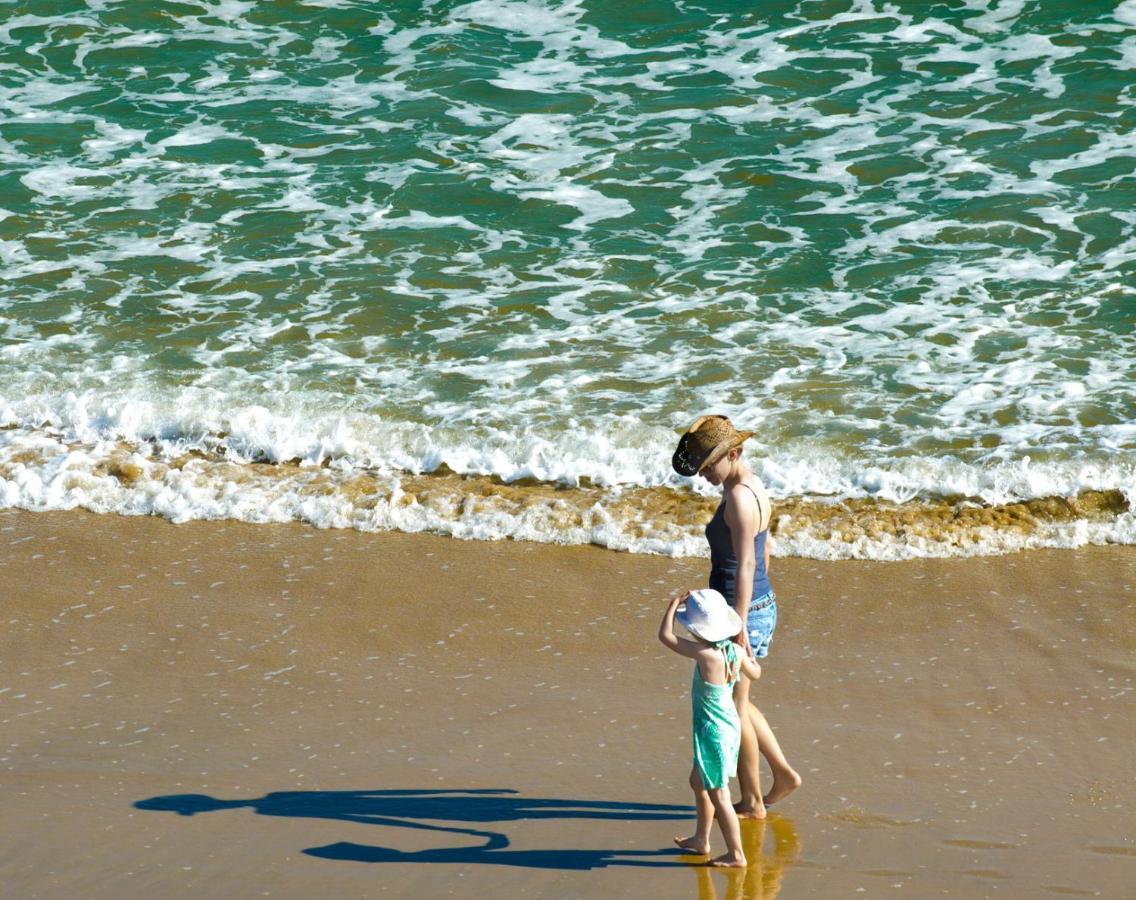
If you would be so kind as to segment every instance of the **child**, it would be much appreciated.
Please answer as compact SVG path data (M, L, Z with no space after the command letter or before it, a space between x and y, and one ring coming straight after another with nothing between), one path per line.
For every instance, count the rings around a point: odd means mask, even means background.
M727 846L727 853L709 861L707 865L722 867L744 867L747 863L743 852L738 819L730 800L729 781L736 773L741 736L739 719L732 697L732 687L741 672L751 679L760 678L760 666L740 650L736 639L742 631L741 619L717 590L704 589L677 596L670 601L659 628L659 639L665 646L696 661L692 680L693 748L694 761L689 780L695 795L697 825L695 835L685 839L675 838L675 843L684 850L705 856L710 852L709 840L712 821L716 817ZM679 620L696 640L677 637L674 632L676 613Z

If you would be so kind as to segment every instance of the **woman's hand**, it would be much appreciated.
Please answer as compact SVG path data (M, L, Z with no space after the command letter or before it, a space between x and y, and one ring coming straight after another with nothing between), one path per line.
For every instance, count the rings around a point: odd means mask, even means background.
M746 617L742 616L743 627L740 633L740 639L739 644L745 655L750 659L756 659L748 635L745 625Z

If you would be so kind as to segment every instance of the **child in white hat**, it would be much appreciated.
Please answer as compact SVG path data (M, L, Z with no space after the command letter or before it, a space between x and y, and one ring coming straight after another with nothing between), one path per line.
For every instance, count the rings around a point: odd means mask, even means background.
M659 639L667 647L696 661L692 681L693 750L694 760L689 781L695 796L697 823L695 834L688 838L675 838L676 845L689 852L709 856L711 824L716 817L727 846L727 853L708 861L708 866L743 867L747 864L742 847L740 828L729 794L729 779L736 774L741 735L739 718L732 698L732 688L741 670L750 679L760 678L759 663L741 651L737 641L743 626L740 618L717 590L704 589L677 596L670 601L659 628ZM689 640L674 635L675 617L695 639Z

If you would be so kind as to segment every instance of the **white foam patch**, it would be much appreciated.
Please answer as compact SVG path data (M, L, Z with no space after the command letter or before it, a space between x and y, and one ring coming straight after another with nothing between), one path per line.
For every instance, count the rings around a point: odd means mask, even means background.
M182 129L171 136L160 141L154 145L155 149L161 150L170 147L196 146L237 136L226 129L215 126L203 125L193 125Z
M1050 179L1056 174L1093 166L1118 158L1136 158L1136 138L1131 134L1121 134L1105 133L1099 135L1094 146L1060 160L1039 160L1030 164L1030 168L1042 178Z
M304 466L334 465L344 470L431 472L444 465L460 474L493 476L507 482L530 478L547 483L577 484L585 480L603 486L678 486L688 483L669 471L675 429L645 424L629 416L606 415L587 428L555 428L552 421L519 429L473 420L448 427L413 423L345 404L345 398L267 392L255 379L232 370L216 380L223 388L69 391L61 396L30 393L0 398L0 424L16 433L56 435L59 440L94 448L118 443L154 447L161 458L175 458L192 449L239 463L295 461ZM1102 431L1100 454L1066 459L1001 458L995 452L979 463L946 456L877 456L876 465L866 465L859 456L844 460L823 444L796 441L786 448L770 443L754 453L753 464L776 496L872 497L901 502L917 497L968 496L996 505L1036 497L1073 496L1084 491L1118 489L1133 494L1135 462L1106 451L1133 438L1133 425L1118 425ZM989 384L958 392L944 413L948 420L972 418L996 396L995 384L1033 379L1031 370L1012 368L1006 374L992 373ZM1071 403L1084 395L1080 382L1065 382L1040 402ZM452 365L448 374L490 378L492 362L483 371L472 364ZM136 363L123 356L108 374L116 380L129 380ZM1029 441L1043 446L1034 426L1027 426ZM246 402L234 404L234 390L246 392ZM563 382L565 391L579 390L579 381Z
M1127 25L1136 26L1136 0L1124 0L1115 6L1114 17L1119 21Z
M565 171L571 170L578 175L592 175L607 168L613 159L609 154L596 156L571 136L569 116L528 114L518 117L481 142L484 152L508 166L506 173L493 178L491 182L497 190L523 198L531 197L577 208L579 215L568 227L584 231L593 223L630 214L634 209L626 199L608 197L594 187L562 177Z
M555 502L529 504L522 507L470 502L459 493L420 500L404 493L396 475L376 482L375 492L362 499L346 488L352 473L341 469L302 468L270 473L220 461L184 459L176 469L164 464L151 445L125 455L118 444L106 443L80 447L47 434L6 432L0 438L0 505L35 510L88 509L95 512L134 515L158 515L176 522L204 519L233 519L254 523L299 521L322 527L433 532L477 540L521 539L543 542L598 545L633 552L688 556L706 556L705 541L698 528L682 528L668 522L649 523L619 519L599 504L566 519ZM1079 521L1022 531L976 529L949 538L852 536L843 538L818 537L806 530L777 536L778 554L822 558L906 559L919 557L985 555L1035 547L1069 547L1106 543L1136 543L1136 516L1130 511L1108 522ZM250 410L234 419L237 444L253 433L261 440L274 426L262 413ZM864 473L865 482L887 478L883 472ZM1130 498L1136 498L1136 482L1128 472ZM130 428L129 415L119 417L118 426ZM341 434L341 444L352 438Z
M949 540L936 540L917 536L907 537L902 541L859 536L849 540L836 541L806 533L777 539L777 554L818 559L861 559L891 561L921 558L973 557L1009 554L1024 550L1053 548L1070 549L1089 545L1136 544L1136 515L1127 513L1108 523L1080 521L1069 523L1045 525L1027 533L988 528L980 529Z
M474 23L483 27L501 29L518 35L523 38L541 42L546 51L561 52L575 50L599 59L626 56L634 53L633 48L623 42L602 37L594 27L579 24L586 11L583 0L569 0L554 5L533 0L477 0L456 8L450 15L454 22Z

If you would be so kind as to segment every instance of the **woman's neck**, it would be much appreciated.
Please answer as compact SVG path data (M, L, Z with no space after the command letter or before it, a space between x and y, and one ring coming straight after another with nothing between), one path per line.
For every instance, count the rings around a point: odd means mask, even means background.
M739 484L745 481L746 477L751 474L748 468L740 458L734 462L734 463L725 479L723 481L723 490L734 487Z

